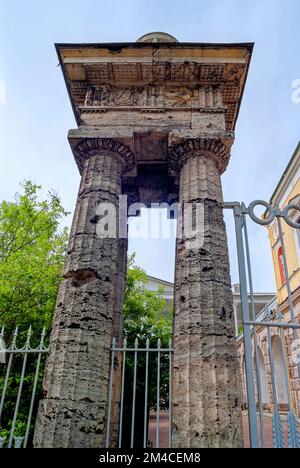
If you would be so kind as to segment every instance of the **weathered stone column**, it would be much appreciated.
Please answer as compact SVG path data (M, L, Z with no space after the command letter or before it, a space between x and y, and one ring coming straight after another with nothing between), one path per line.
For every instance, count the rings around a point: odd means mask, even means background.
M121 190L122 175L127 163L123 146L110 141L93 139L82 142L74 152L81 158L82 176L71 232L64 272L64 279L60 287L51 337L50 352L46 365L44 380L44 398L40 403L35 431L34 442L35 447L77 447L96 448L104 445L110 363L110 349L112 336L117 334L117 340L122 339L122 310L126 270L127 240L112 236L100 237L97 232L97 224L99 217L97 210L100 203L109 203L118 215Z
M175 284L174 354L173 399L173 447L242 447L241 413L237 355L234 336L233 308L226 232L223 219L221 182L220 175L226 163L228 150L222 142L217 139L204 138L189 141L175 147L174 152L180 168L180 201L182 208L183 225L191 212L188 205L192 206L195 211L197 203L204 207L203 218L192 237L184 235L177 240Z

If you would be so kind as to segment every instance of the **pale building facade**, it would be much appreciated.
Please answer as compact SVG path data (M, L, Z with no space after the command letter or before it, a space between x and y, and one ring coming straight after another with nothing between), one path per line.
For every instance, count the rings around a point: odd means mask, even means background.
M299 143L278 185L271 198L270 202L273 206L277 205L283 210L288 204L300 205L300 143ZM285 243L285 247L289 273L289 277L296 307L300 301L300 231L291 227L283 221L282 226ZM277 297L278 303L282 305L285 311L284 303L287 298L287 294L286 281L283 263L283 258L282 247L280 243L277 223L273 222L268 228L268 232L272 253L277 291ZM288 216L295 222L300 222L300 210L292 209Z
M262 398L264 410L274 412L274 393L272 386L270 359L270 353L273 355L275 380L279 410L284 412L289 410L287 392L289 392L293 409L298 417L300 416L300 387L297 350L297 331L295 340L293 329L270 328L271 340L271 351L268 345L267 327L263 326L257 328L259 373L261 382ZM260 314L258 321L268 320L281 321L290 323L294 317L294 322L300 323L300 230L290 226L282 219L281 223L284 243L280 241L279 225L275 219L267 228L272 254L276 287L276 298L268 304L267 309ZM296 149L270 200L270 206L278 206L282 212L288 204L293 206L288 215L291 220L298 223L300 219L300 143ZM246 406L246 393L244 343L243 334L238 339L238 348L243 387L243 401ZM284 252L285 254L290 285L292 308L289 301L287 285L286 270L284 266ZM286 363L288 374L288 390L285 379L285 367ZM254 339L252 334L253 355L254 353Z

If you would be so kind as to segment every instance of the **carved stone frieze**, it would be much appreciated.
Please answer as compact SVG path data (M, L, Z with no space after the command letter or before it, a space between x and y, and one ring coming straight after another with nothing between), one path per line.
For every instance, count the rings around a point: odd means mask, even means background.
M145 86L123 86L99 85L97 86L90 86L87 90L84 102L83 110L100 107L109 108L114 108L135 107L140 108L147 107L175 109L178 108L219 108L223 106L221 89L218 85L210 86L149 85Z

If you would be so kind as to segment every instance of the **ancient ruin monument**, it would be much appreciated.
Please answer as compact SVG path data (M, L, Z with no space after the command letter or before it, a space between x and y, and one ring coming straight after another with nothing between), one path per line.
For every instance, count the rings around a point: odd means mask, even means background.
M252 51L252 44L219 44L181 43L171 36L163 33L152 33L144 36L135 43L91 44L57 44L56 48L78 127L69 131L68 137L81 177L62 283L59 291L51 339L51 351L47 361L44 382L44 399L40 402L35 434L35 447L104 447L108 393L111 339L114 335L118 341L122 338L122 307L125 283L127 238L98 238L96 208L102 202L111 202L119 213L119 194L128 195L128 203L141 202L145 204L180 201L182 217L188 204L202 204L204 208L204 229L202 242L193 242L183 236L177 240L175 288L173 412L173 447L239 447L242 443L238 366L233 329L233 312L226 232L223 218L221 177L229 161L235 127Z

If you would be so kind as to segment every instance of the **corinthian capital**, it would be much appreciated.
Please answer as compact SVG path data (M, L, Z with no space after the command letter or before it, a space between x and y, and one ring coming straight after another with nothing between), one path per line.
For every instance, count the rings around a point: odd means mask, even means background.
M178 173L187 160L192 157L199 157L214 160L221 175L226 170L230 157L231 148L234 138L233 132L227 132L221 135L213 136L204 135L196 139L186 139L175 142L171 145L169 153L169 167L172 173Z
M113 157L117 157L122 163L124 167L124 173L128 172L134 167L135 163L135 157L133 153L129 147L121 142L115 139L109 138L85 138L73 148L73 153L80 172L81 173L84 165L84 161L89 158L93 156L102 154L109 155Z

